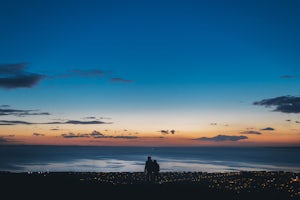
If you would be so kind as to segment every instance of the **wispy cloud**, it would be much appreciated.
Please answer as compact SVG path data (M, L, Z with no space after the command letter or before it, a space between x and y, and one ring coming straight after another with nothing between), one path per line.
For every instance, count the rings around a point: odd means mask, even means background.
M114 77L116 78L111 78L111 81L113 82L126 83L130 83L134 81L130 80L118 77Z
M42 136L46 136L44 134L38 133L33 133L33 136L38 136L36 137Z
M65 122L49 122L44 124L71 124L75 125L79 124L83 125L94 124L112 124L110 123L109 123L97 120L89 121L85 121L73 120L69 120Z
M260 130L264 131L274 131L275 129L271 127L267 127Z
M0 108L0 116L11 115L20 117L34 115L50 115L50 113L48 112L37 112L40 110L25 110L15 109L11 109L8 107L6 108Z
M69 133L65 134L61 134L62 137L65 138L77 138L90 137L88 134L80 134Z
M273 111L285 113L300 113L300 97L291 96L287 95L289 96L282 96L274 98L266 99L256 102L252 103L255 105L258 105L268 107L274 106L275 108Z
M9 108L11 106L9 105L0 105L1 108Z
M158 131L161 132L163 134L169 134L169 131L167 130L162 130Z
M263 133L256 131L245 131L243 132L239 132L242 134L249 134L260 135Z
M70 120L62 122L54 121L56 122L49 122L41 123L31 122L15 120L0 120L0 126L13 125L36 125L41 124L39 125L52 124L65 124L80 125L84 125L101 124L113 124L110 122L105 122L96 120L92 121L88 121Z
M164 135L171 133L171 134L175 134L176 131L173 129L172 130L168 131L170 130L162 130L158 131L160 132Z
M285 79L289 79L296 78L296 76L288 75L284 75L280 76L280 78Z
M0 120L0 126L13 125L21 125L19 124L24 125L31 125L36 123L27 122L27 121L12 120Z
M248 137L246 136L234 136L222 135L218 135L214 137L203 137L194 139L194 140L207 141L217 142L232 141L236 141L248 139Z
M94 139L104 138L121 139L135 139L139 137L135 136L128 136L124 135L112 136L105 135L95 130L91 133L80 133L76 134L72 133L62 134L60 135L64 138L96 138Z
M14 64L0 64L0 88L10 89L21 88L30 88L38 84L41 80L45 78L46 76L26 71L26 63L18 63Z
M135 136L126 136L123 135L119 136L106 136L110 138L121 139L136 139L139 137Z
M72 70L71 73L71 74L76 75L82 76L85 77L102 77L102 76L107 74L108 73L104 71L99 69L84 70L78 69L74 69L76 70Z

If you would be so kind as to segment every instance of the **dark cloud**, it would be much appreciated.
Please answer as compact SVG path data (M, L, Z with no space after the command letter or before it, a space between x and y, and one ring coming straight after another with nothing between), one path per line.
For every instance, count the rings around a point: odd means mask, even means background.
M96 119L96 117L85 117L82 119Z
M59 124L65 124L82 125L100 124L111 124L111 122L104 122L96 120L92 121L84 121L74 120L70 120L63 122L54 122L38 123L23 121L11 120L13 121L7 120L0 120L0 126L9 125L21 125L19 124L28 125L36 125L41 124L39 125L54 124L52 125Z
M20 124L27 125L31 125L35 123L33 123L24 121L12 120L0 120L0 126L9 125L16 125Z
M171 133L171 134L175 134L176 131L173 129L172 130L168 131L170 130L160 130L159 132L163 134L164 135Z
M217 126L217 123L210 123L210 125L215 126Z
M243 131L245 132L241 132L241 134L253 134L259 135L263 134L257 131Z
M58 131L60 129L58 128L53 128L49 130L53 131Z
M169 131L167 130L162 130L158 131L161 132L163 134L169 134Z
M295 123L300 123L300 121L295 121Z
M101 133L95 130L90 134L91 137L96 138L101 138L105 137L104 134Z
M44 136L44 134L38 133L33 133L33 136Z
M130 83L134 81L130 80L117 77L115 78L111 78L111 81L113 82L126 83Z
M50 122L49 124L57 123L58 124L71 124L75 125L79 124L83 125L92 124L110 124L112 123L108 123L101 121L96 120L90 121L85 121L73 120L69 120L65 122L52 122L52 123Z
M50 115L50 113L46 112L36 112L39 110L26 110L14 109L4 108L0 108L0 116L7 115L19 116L19 117L31 115Z
M1 64L0 67L0 87L3 88L7 89L24 88L30 88L38 84L41 80L45 78L45 76L43 75L28 72L25 70L26 66L26 63L18 63L16 64Z
M286 79L296 78L296 76L286 75L284 75L279 78Z
M291 122L291 120L286 120L287 122Z
M286 113L300 113L300 97L290 96L282 96L280 97L273 98L269 99L265 99L257 102L254 102L254 105L259 105L267 107L275 106L276 107L273 111L281 112Z
M110 138L121 139L136 139L139 137L135 136L109 136Z
M274 131L275 129L271 127L267 127L260 130L264 131Z
M79 134L69 133L67 134L62 134L60 135L64 138L79 138L86 137L84 138L89 137L91 137L87 134Z
M86 70L74 69L76 70L72 70L71 73L77 75L85 77L100 77L106 74L107 73L102 70L96 69Z
M0 107L5 108L9 108L11 106L9 105L0 105Z
M26 67L27 63L18 63L14 64L0 64L0 74L16 74L24 72L24 70Z
M194 139L194 140L207 141L217 142L230 141L237 141L247 139L249 138L246 136L235 136L221 135L217 135L219 136L211 137L212 138L207 137L203 137Z

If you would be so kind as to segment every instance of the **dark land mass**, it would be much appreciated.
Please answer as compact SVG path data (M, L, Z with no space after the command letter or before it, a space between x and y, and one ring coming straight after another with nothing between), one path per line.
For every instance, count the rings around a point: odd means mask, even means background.
M102 199L154 199L211 199L228 199L233 200L241 199L245 200L266 199L275 200L300 199L300 182L298 178L300 173L284 172L241 172L219 173L185 172L165 172L161 173L155 182L146 182L144 173L140 172L126 172L122 173L118 172L110 172L108 173L100 172L38 172L22 173L0 172L0 195L6 197L0 199Z

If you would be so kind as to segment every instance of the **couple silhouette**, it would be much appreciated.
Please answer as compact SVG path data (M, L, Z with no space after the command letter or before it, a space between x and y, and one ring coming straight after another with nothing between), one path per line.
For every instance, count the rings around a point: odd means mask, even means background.
M156 160L152 160L151 156L148 156L148 158L145 163L145 167L144 171L146 175L146 180L149 182L157 182L158 180L159 175L160 167Z

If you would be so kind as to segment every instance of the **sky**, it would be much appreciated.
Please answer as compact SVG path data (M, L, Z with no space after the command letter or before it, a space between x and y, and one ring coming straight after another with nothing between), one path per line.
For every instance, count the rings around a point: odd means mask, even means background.
M209 0L160 1L152 0L127 1L115 0L109 1L51 0L0 0L0 145L8 144L131 146L300 146L300 25L300 2L296 0L245 0L241 1Z

